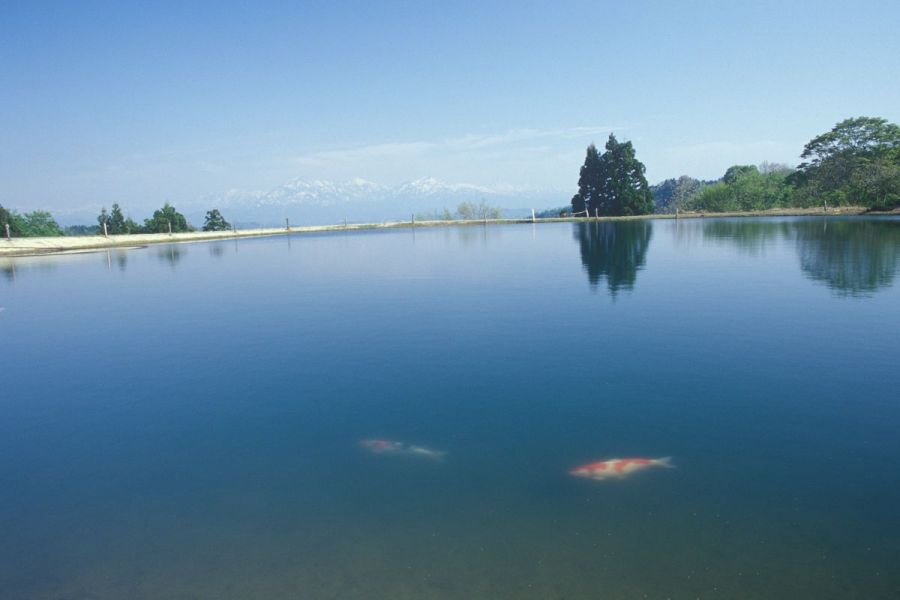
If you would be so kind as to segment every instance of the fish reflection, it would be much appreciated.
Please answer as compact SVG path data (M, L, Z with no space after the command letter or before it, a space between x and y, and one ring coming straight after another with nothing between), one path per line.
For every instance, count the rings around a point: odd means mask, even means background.
M644 267L652 233L652 222L644 220L639 221L599 222L582 222L575 224L574 237L580 244L581 258L591 286L597 286L604 278L611 296L615 296L619 291L632 289L635 283L638 271Z
M435 460L441 460L446 456L446 452L431 449L402 442L382 439L365 439L360 442L360 445L367 450L375 454L379 454L420 457Z
M655 467L674 468L671 462L671 456L655 459L642 458L610 459L595 462L573 468L569 473L573 476L601 481L609 479L622 479L639 472Z

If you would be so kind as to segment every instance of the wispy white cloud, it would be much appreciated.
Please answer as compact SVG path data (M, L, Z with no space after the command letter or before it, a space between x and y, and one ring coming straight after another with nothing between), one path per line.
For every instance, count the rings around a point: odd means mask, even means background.
M429 140L380 143L334 150L312 152L294 157L293 162L298 165L306 167L321 167L341 163L358 163L365 160L371 160L424 158L430 156L445 156L450 153L470 153L500 149L514 145L524 149L532 155L543 149L549 151L553 148L552 144L535 145L526 143L538 140L551 141L555 139L561 141L607 134L622 128L607 126L579 126L577 127L550 129L516 129L498 133L472 134L438 140Z

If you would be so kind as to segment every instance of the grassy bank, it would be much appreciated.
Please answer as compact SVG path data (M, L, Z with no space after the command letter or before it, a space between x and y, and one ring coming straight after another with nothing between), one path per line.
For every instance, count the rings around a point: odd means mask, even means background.
M168 234L139 234L135 235L22 238L0 239L0 257L29 256L89 251L113 248L130 248L156 244L197 242L227 239L282 235L290 233L306 233L394 228L454 226L467 226L489 224L512 224L533 223L530 219L498 219L482 221L411 221L358 224L259 229L217 232L199 232ZM880 213L868 213L862 207L837 207L826 211L821 208L791 209L776 209L765 211L718 213L701 213L659 214L625 217L575 218L537 218L536 223L556 222L614 221L619 220L697 218L788 216L841 216ZM900 214L895 212L879 214Z

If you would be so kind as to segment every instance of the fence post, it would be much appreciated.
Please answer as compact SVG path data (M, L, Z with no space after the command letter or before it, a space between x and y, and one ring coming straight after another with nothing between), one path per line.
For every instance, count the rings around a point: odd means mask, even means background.
M289 223L289 219L287 218L285 219L286 225L286 230L289 231L290 229Z

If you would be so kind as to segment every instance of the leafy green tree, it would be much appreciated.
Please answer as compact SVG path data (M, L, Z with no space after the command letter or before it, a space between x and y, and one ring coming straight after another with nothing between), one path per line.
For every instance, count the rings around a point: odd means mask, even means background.
M900 127L882 118L858 117L844 120L836 125L829 131L814 138L805 146L801 158L805 161L798 166L796 175L791 180L804 194L837 204L857 203L867 206L887 207L900 201L900 185L894 177L894 167L900 167Z
M49 212L43 211L32 211L34 212L24 214L19 217L19 228L23 237L48 237L63 236L64 234L62 230Z
M600 208L600 214L621 215L638 215L652 213L654 207L653 198L644 174L645 166L636 159L635 151L631 142L619 143L613 134L610 135L601 158L601 171L602 177L599 196L600 200L596 208Z
M571 208L573 215L578 215L585 212L587 207L586 202L583 196L579 192L572 197L571 203Z
M112 206L108 223L108 230L110 234L117 235L131 233L126 226L126 220L121 209L116 202Z
M688 176L684 175L676 179L668 179L655 185L650 188L654 198L655 212L660 213L673 213L677 210L684 210L692 200L707 183Z
M71 225L63 228L63 234L66 236L93 236L97 234L97 227L90 225Z
M595 211L600 205L600 192L603 176L602 166L599 152L594 144L590 144L587 148L585 161L580 170L578 184L579 190L572 200L573 213L577 214L586 210L590 210L591 215L595 215Z
M213 209L208 211L205 217L205 223L203 227L203 231L224 231L229 229L232 227L223 217L218 209Z
M109 228L109 215L105 207L102 207L100 213L97 218L98 226L96 230L96 234L104 234L104 222L107 226L107 233Z
M652 213L654 208L653 196L644 175L645 166L636 157L632 142L621 143L617 141L614 135L610 134L602 156L592 143L587 149L585 162L580 171L579 190L572 200L573 212L586 209L591 216L598 215L635 215Z
M465 201L459 204L457 208L457 215L460 220L474 220L497 219L501 218L502 212L500 208L490 206L482 199L478 205Z
M125 219L124 226L124 233L129 234L134 234L143 232L143 227L129 217Z
M685 208L692 210L715 212L736 211L757 211L794 205L793 190L788 180L791 173L790 169L782 166L775 167L766 163L765 174L754 166L738 165L730 167L720 181L712 185L703 187L687 200Z
M143 230L147 233L168 233L170 224L173 233L187 232L193 230L183 215L176 210L170 203L166 202L162 208L155 211L151 219L146 219Z
M737 182L739 178L760 174L758 168L754 165L735 165L728 168L722 178L722 181L727 184L733 184Z
M10 227L10 235L15 237L22 236L21 227L21 217L15 212L17 211L7 209L0 205L0 235L5 236L5 228L4 226L8 224Z

